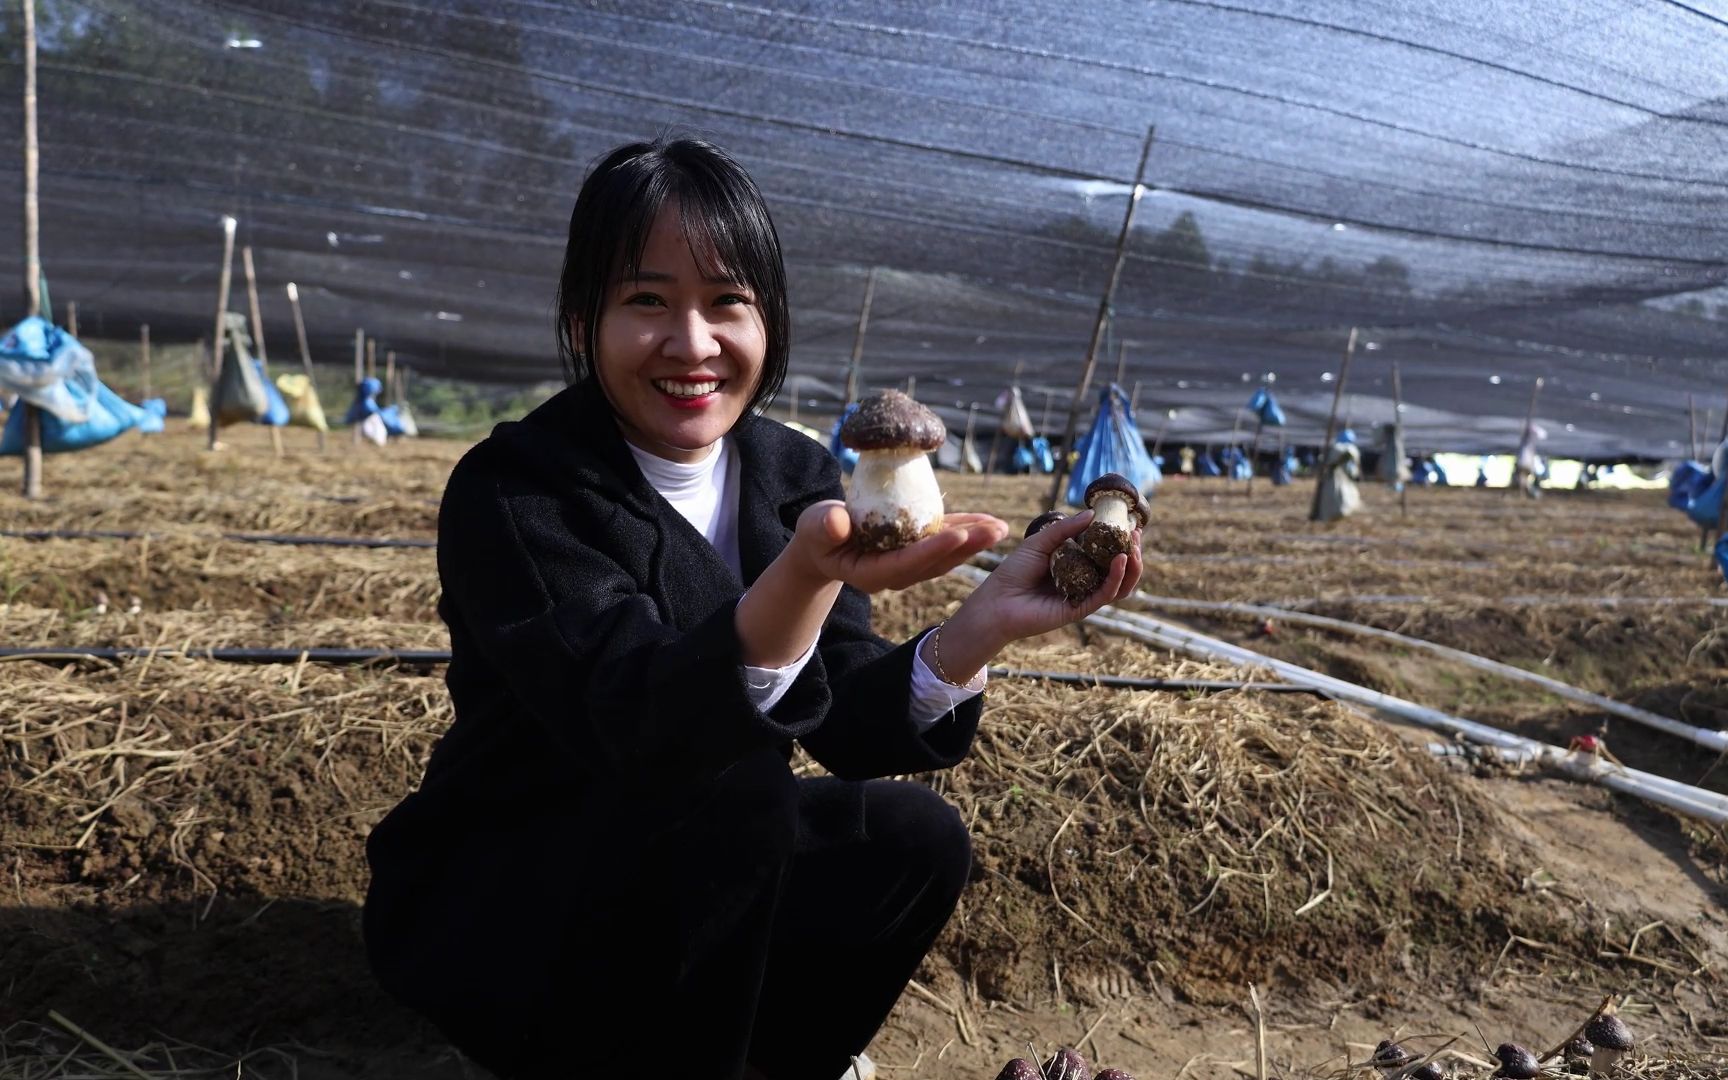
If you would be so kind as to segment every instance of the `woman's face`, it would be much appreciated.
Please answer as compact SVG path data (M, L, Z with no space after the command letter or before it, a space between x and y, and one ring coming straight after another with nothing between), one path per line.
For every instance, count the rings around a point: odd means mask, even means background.
M741 417L761 377L767 344L765 326L756 298L742 282L705 277L682 228L676 203L667 203L653 223L636 276L611 283L601 311L594 367L627 440L641 449L672 461L693 462L702 460Z

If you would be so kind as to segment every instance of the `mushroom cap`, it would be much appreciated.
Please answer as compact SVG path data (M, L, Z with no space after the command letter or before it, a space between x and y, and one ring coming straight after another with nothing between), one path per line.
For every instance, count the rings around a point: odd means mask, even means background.
M1583 1034L1595 1048L1622 1051L1631 1049L1633 1045L1633 1036L1626 1024L1616 1015L1611 1013L1605 1014L1599 1013L1586 1024Z
M1412 1060L1412 1055L1401 1045L1390 1040L1382 1040L1376 1047L1372 1057L1372 1064L1378 1068L1389 1069L1402 1068Z
M1514 1043L1504 1043L1499 1046L1494 1055L1500 1063L1500 1068L1492 1075L1505 1080L1534 1080L1540 1073L1540 1067L1533 1051Z
M1066 519L1067 515L1060 511L1052 510L1035 517L1027 526L1022 538L1028 538L1050 525Z
M1044 1080L1091 1080L1090 1071L1084 1059L1075 1049L1061 1046L1044 1065L1043 1074Z
M1444 1080L1444 1071L1441 1065L1435 1061L1428 1061L1409 1074L1409 1080Z
M1136 1080L1132 1075L1123 1070L1115 1068L1106 1068L1095 1074L1094 1080Z
M1584 1034L1580 1033L1566 1043L1562 1050L1562 1057L1568 1061L1589 1059L1594 1053L1595 1047Z
M889 389L861 400L857 408L842 424L840 435L844 446L859 451L886 450L894 449L932 451L943 445L947 432L944 424L934 412L900 391Z
M996 1080L1042 1080L1038 1067L1032 1062L1022 1058L1016 1058L1009 1061L998 1074Z
M1084 497L1087 508L1093 507L1101 496L1108 494L1120 495L1128 502L1131 513L1140 525L1144 526L1149 518L1149 508L1135 485L1126 477L1118 473L1104 473L1088 485Z

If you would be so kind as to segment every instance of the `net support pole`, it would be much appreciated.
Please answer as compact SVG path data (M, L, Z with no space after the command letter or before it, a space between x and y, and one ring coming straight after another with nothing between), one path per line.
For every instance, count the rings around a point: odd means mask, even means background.
M76 339L79 335L77 301L68 301L66 306L67 316L67 331Z
M1258 448L1262 438L1265 421L1263 414L1258 416L1251 442L1248 458L1250 474L1247 480L1246 491L1246 497L1252 498L1254 480L1257 472L1257 460ZM1267 386L1263 381L1262 388Z
M376 348L377 342L375 337L368 337L366 341L365 354L365 378L376 379L377 373L377 365Z
M218 302L216 308L213 342L212 384L209 399L210 420L207 435L207 450L215 450L218 442L221 377L225 358L225 319L232 282L232 266L237 220L229 214L221 218L224 232L224 253L219 276Z
M41 315L41 269L39 215L39 150L37 116L37 61L34 0L21 0L23 41L24 181L23 207L25 308L28 316ZM20 400L26 429L21 490L24 498L33 500L42 498L42 452L40 411L34 404Z
M242 249L242 262L246 280L250 321L254 345L260 366L260 375L263 380L268 380L267 354L252 247L246 244ZM269 426L274 455L278 458L283 457L285 452L280 428L273 424Z
M1127 253L1127 244L1136 210L1144 194L1145 171L1154 140L1155 127L1148 127L1132 188L1117 241L1112 268L1099 307L1094 329L1074 395L1071 402L1050 491L1044 505L1046 511L1052 510L1058 503L1069 468L1068 462L1074 448L1079 412L1088 395L1098 355Z
M1337 426L1338 413L1349 368L1355 350L1359 329L1353 326L1350 331L1335 387L1324 440L1319 453L1319 465L1309 513L1309 521L1319 520L1321 495L1327 472L1326 462L1338 431Z
M142 398L148 400L152 395L150 327L145 323L140 325L140 359L142 390Z
M849 406L857 400L860 367L877 278L877 269L873 266L868 272L864 295L856 327L854 344L848 366L843 407Z
M1537 377L1533 384L1519 449L1521 451L1526 442L1534 449L1535 442L1534 431L1534 420L1536 405L1543 382L1542 377ZM1514 460L1514 488L1520 492L1524 490L1525 474L1530 471L1523 468L1520 455ZM1534 483L1533 473L1529 482Z
M363 328L356 328L354 344L354 385L357 399L360 386L364 378L364 366L365 336ZM362 441L360 425L357 421L352 427L351 433L353 445L359 446Z
M1694 394L1688 391L1687 398L1688 419L1689 427L1689 439L1688 444L1690 457L1696 461L1699 457L1697 418Z
M1400 370L1398 363L1395 359L1392 363L1392 383L1394 403L1394 447L1401 447L1403 442L1402 435L1402 404ZM1400 483L1399 492L1400 515L1407 518L1408 510L1407 501L1408 483L1399 482L1397 478L1402 469L1403 461L1395 462L1394 475L1395 482Z
M308 380L309 393L316 395L315 378L299 298L299 293L296 283L290 282L285 286L292 313L303 372ZM318 451L322 454L326 448L325 431L316 431Z

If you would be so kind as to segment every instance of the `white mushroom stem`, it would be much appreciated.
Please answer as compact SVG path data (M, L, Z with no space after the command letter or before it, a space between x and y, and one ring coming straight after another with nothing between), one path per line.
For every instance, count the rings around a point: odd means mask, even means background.
M1095 514L1095 521L1111 527L1123 533L1131 532L1134 527L1127 498L1119 494L1111 493L1100 493L1091 506Z
M903 510L914 523L928 525L940 521L945 512L942 494L930 462L928 453L919 449L861 450L846 501L855 521L861 523L873 518L893 522Z
M1608 1075L1611 1071L1613 1066L1621 1057L1625 1055L1626 1051L1604 1047L1596 1047L1591 1056L1590 1063L1590 1071L1592 1075Z

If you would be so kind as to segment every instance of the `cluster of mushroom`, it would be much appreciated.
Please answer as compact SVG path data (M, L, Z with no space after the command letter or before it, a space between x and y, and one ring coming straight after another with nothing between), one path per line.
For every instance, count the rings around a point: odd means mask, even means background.
M1116 473L1106 473L1094 480L1087 488L1084 496L1087 508L1094 511L1094 518L1077 540L1065 540L1050 559L1051 576L1058 590L1071 605L1077 606L1098 589L1108 572L1111 561L1117 554L1126 554L1132 549L1134 530L1145 526L1149 520L1149 507L1134 484L1126 477ZM1024 536L1029 537L1067 516L1058 511L1050 511L1034 519L1027 528Z
M996 1080L1135 1080L1130 1074L1120 1069L1106 1068L1093 1075L1085 1059L1073 1048L1061 1047L1054 1053L1041 1069L1028 1059L1016 1058L1009 1061L998 1074Z
M1537 1080L1545 1073L1541 1061L1558 1056L1566 1073L1607 1076L1616 1062L1633 1047L1633 1036L1623 1020L1609 1008L1597 1013L1567 1042L1541 1059L1527 1047L1511 1042L1502 1043L1493 1054L1498 1066L1492 1074L1493 1080ZM1414 1069L1408 1068L1415 1059L1401 1044L1384 1039L1377 1046L1369 1063L1380 1072L1383 1080L1446 1080L1447 1073L1438 1060L1426 1060Z

